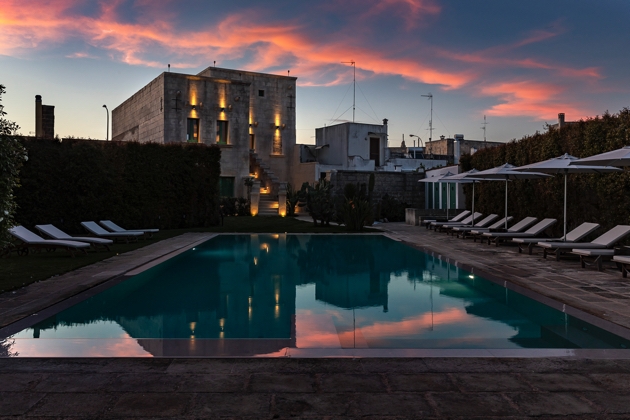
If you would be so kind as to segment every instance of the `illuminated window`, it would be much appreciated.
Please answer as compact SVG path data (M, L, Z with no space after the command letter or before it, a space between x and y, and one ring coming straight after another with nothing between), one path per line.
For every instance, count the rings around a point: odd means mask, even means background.
M223 121L219 120L221 121L217 121L217 130L216 143L219 144L228 144L228 121Z
M186 138L187 142L196 143L200 142L199 141L199 119L192 118L188 118L187 123L187 136Z
M258 96L260 97L264 97L265 95L265 91L263 90L258 90Z
M250 145L250 149L254 150L255 148L255 134L251 134L249 135Z

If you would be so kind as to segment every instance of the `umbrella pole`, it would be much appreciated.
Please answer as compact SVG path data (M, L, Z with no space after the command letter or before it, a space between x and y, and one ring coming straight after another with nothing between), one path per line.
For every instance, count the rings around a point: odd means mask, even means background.
M449 213L450 195L450 190L448 182L446 183L447 189L447 198L446 209L447 223L449 219Z
M563 241L566 241L567 215L566 216L567 211L567 172L565 169L564 178L564 211L563 215L564 219L564 230Z
M475 181L473 181L472 190L472 207L473 221L472 225L474 228L475 223L474 216L475 212L475 208L474 203L475 205Z
M505 186L505 223L504 225L506 230L507 230L507 226L508 208L508 180L506 177Z

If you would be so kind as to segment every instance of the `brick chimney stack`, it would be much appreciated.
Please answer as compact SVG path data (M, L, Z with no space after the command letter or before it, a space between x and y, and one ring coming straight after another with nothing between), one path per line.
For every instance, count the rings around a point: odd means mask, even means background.
M558 116L558 128L562 128L565 124L565 114L563 113L559 113Z

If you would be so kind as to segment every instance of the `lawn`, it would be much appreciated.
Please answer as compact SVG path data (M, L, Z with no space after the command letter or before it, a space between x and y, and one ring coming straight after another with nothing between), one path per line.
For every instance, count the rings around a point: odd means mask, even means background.
M345 227L331 226L327 227L319 226L292 218L270 217L225 217L223 226L203 228L164 230L155 235L152 239L144 240L129 244L115 244L109 252L97 252L91 251L86 255L77 254L73 259L66 251L32 253L27 256L19 256L13 252L9 257L0 258L0 293L22 287L31 283L47 279L138 248L188 232L259 233L337 233L346 232Z

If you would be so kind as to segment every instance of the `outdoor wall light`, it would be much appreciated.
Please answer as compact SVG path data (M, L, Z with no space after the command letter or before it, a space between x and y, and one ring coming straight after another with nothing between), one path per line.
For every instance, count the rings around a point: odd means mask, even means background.
M221 107L220 110L220 112L225 112L225 108L223 107Z
M192 110L196 110L196 105L191 105Z

